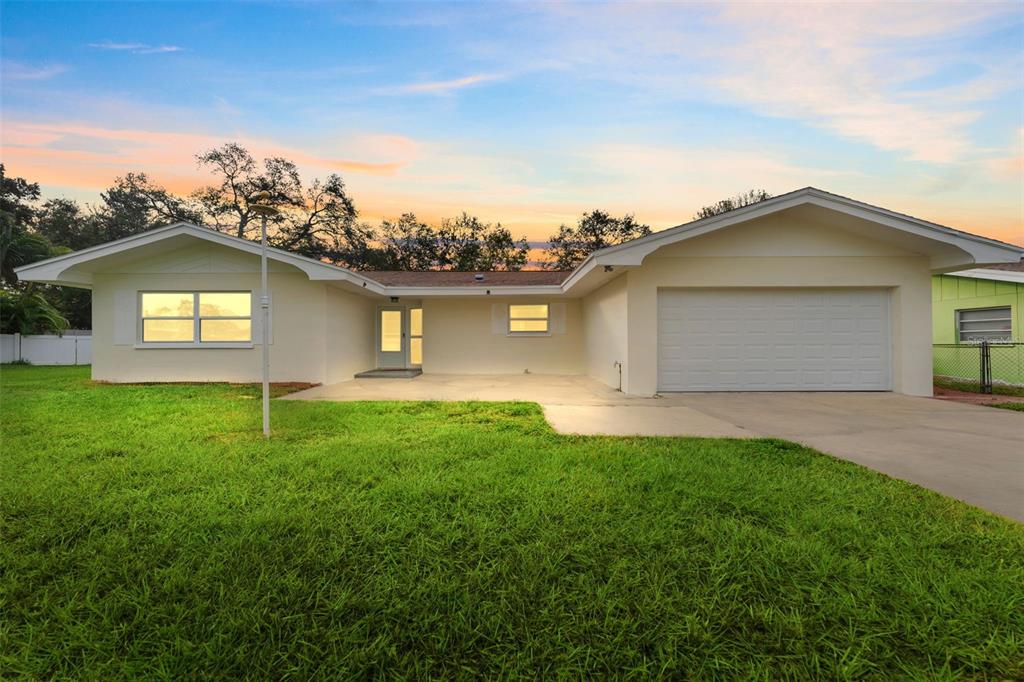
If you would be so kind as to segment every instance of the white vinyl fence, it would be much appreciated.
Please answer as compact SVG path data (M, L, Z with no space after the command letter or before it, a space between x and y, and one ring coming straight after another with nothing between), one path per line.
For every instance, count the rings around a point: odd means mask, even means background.
M86 365L91 363L91 337L77 334L53 335L37 335L23 336L19 334L0 334L0 363L9 363L24 360L36 365Z

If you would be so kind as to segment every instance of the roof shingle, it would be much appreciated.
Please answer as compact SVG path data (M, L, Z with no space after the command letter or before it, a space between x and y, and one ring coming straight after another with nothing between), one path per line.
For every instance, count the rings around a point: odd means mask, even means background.
M982 267L982 269L991 270L996 270L1018 272L1024 272L1024 260L1017 263L1007 263L988 265Z

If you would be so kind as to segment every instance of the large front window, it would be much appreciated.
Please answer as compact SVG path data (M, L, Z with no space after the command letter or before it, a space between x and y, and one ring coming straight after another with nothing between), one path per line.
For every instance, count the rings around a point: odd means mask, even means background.
M509 323L508 332L513 335L546 334L549 330L549 306L545 304L533 304L525 305L511 304L508 317Z
M251 318L252 292L143 292L140 297L141 317L141 338L143 343L157 343L208 344L252 342Z

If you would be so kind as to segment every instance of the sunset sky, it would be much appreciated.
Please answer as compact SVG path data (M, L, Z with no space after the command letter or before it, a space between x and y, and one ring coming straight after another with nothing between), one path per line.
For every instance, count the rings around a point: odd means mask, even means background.
M140 170L177 192L186 193L210 178L195 166L194 154L236 140L258 155L282 155L298 163L306 178L341 172L363 218L372 222L409 211L432 221L464 210L540 241L589 208L631 213L657 229L689 221L698 207L755 186L777 194L809 185L980 234L1024 245L1024 4L1000 4L522 4L50 3L2 2L2 158L8 173L41 182L46 194L92 201L117 175Z

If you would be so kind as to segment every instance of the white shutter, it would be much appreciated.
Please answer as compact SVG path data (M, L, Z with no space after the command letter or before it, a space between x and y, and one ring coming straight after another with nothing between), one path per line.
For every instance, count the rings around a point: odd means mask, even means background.
M114 294L113 327L113 345L133 345L137 342L138 316L138 292L134 290L116 290Z
M492 303L491 320L491 331L492 335L506 335L508 328L508 308L506 304Z
M562 302L549 303L549 329L552 334L566 334L566 304Z

